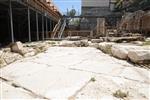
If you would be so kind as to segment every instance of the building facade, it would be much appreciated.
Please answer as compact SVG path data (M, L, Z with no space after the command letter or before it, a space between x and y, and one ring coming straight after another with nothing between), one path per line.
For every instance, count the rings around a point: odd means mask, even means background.
M116 19L115 18L107 18L112 16L115 17L112 15L116 13L112 12L114 11L115 7L116 0L82 0L82 16L85 16L84 20L83 18L81 24L81 29L86 29L86 30L90 29L91 30L95 29L97 26L97 20L98 22L99 18L103 18L107 20L106 23L108 23L112 25L116 25L113 23L116 23ZM87 23L88 21L88 25Z
M82 15L85 16L106 16L110 14L112 14L110 13L114 10L115 0L82 0Z

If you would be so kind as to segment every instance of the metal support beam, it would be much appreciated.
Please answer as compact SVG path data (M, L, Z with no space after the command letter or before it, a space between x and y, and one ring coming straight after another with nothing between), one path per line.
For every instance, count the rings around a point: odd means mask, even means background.
M48 33L48 28L47 17L45 17L46 19L46 38L49 38Z
M28 6L28 37L29 35L28 39L29 37L29 42L31 42L31 29L30 25L31 27L30 22L30 8Z
M52 27L53 25L52 29L54 29L55 25L55 22L53 21L52 25L53 23Z
M50 31L49 37L51 38L52 27L51 20L49 17L49 33Z
M36 11L36 27L37 33L36 31L37 35L36 33L37 37L37 41L39 41L39 28L38 17L38 13Z
M52 26L51 21L52 23L51 18L49 24L50 22L50 33L52 30Z
M13 44L14 42L14 33L13 26L13 22L12 9L12 5L11 0L9 0L9 9L10 19L11 31L11 40Z
M42 14L42 40L44 40L44 16Z

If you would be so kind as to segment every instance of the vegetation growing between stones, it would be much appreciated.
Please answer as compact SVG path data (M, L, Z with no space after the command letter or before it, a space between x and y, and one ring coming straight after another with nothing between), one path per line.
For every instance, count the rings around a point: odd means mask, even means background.
M96 80L93 76L90 80L91 82L95 82Z
M113 96L118 98L122 98L122 99L127 97L129 94L128 92L124 92L120 90L117 90L117 91L113 93Z
M147 41L142 44L144 45L150 45L150 41Z

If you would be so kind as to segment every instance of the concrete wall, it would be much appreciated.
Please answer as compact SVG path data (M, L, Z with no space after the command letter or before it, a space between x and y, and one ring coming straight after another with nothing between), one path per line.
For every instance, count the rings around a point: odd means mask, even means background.
M108 7L109 5L109 1L111 0L82 0L82 6L85 7Z
M110 14L111 12L109 7L82 7L82 15L87 16L105 16Z
M91 16L89 15L94 16L105 16L109 14L110 14L110 13L114 8L115 0L82 0L82 15L86 15Z
M87 23L89 24L82 22L81 23L81 29L85 29L84 27L84 25L86 26L88 25L88 29L87 27L86 29L91 30L95 29L97 25L97 20L96 18L98 18L102 16L104 16L104 18L113 14L115 13L113 12L112 12L114 8L114 3L115 5L116 0L82 0L82 15L85 16L95 16L94 20L93 18L92 20L90 19L85 19L89 22ZM108 18L106 22L112 23L116 23L116 20L112 18L112 20L108 20Z

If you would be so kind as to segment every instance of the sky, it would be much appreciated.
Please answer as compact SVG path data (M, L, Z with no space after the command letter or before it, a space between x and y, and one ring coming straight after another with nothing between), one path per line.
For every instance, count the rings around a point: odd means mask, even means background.
M81 0L53 0L54 4L58 7L62 14L63 14L67 12L67 8L70 9L74 8L74 10L75 8L77 12L81 12Z

